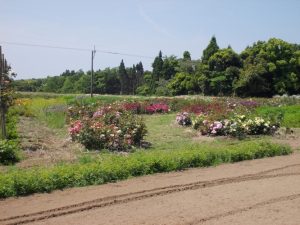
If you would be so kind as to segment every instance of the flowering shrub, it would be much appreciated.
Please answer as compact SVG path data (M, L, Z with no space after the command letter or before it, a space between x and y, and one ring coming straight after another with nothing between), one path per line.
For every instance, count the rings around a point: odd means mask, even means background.
M152 103L154 104L146 105L144 109L146 113L151 113L149 114L158 113L166 113L170 111L169 106L165 103Z
M231 119L213 120L210 116L203 114L195 115L191 121L191 123L193 128L200 131L201 135L211 135L215 136L222 135L228 135L238 137L243 137L246 135L268 135L273 134L279 128L280 124L279 122L272 122L271 120L260 117L256 117L252 119L247 117L244 115L236 115L230 118ZM181 122L191 118L188 113L186 112L177 115L176 120L180 125L189 125L189 123Z
M210 113L219 114L226 114L230 109L224 104L217 102L211 102L211 103L193 104L186 107L182 110L184 111L192 113L199 115L200 114L212 114Z
M176 120L179 125L186 126L191 125L192 123L189 113L185 112L177 114L176 119Z
M125 111L129 111L134 112L138 114L142 112L142 104L138 102L126 102L122 104L122 108L123 107Z
M69 134L70 134L72 138L74 138L79 135L80 132L83 126L82 122L79 120L77 120L71 124L69 130Z
M69 129L69 133L73 140L78 141L83 144L86 148L91 149L106 149L118 151L128 150L129 149L136 145L139 145L141 141L146 134L146 128L144 123L141 118L137 116L130 112L116 110L113 106L108 106L106 107L102 107L95 112L89 117L84 114L81 118L76 120L72 122Z

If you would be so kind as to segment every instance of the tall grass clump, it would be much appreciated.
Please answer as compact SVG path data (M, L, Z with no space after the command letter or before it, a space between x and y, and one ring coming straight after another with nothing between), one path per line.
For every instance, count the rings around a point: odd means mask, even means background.
M28 109L34 117L36 117L39 121L44 122L46 123L48 127L53 128L63 128L65 124L67 106L66 101L64 98L47 98L49 99L39 97L35 97L30 99L30 103L27 105Z

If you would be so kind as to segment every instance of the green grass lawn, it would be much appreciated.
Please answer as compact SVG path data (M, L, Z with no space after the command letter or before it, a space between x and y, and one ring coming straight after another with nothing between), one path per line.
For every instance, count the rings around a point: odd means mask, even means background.
M299 128L300 126L300 105L287 105L289 106L274 107L266 106L260 107L256 110L259 115L266 116L275 115L281 113L283 116L283 120L281 125L284 127L297 128Z
M172 150L180 148L184 146L193 145L195 142L191 139L196 135L196 131L190 128L180 126L175 123L176 113L172 113L170 114L154 115L150 115L144 116L145 122L148 130L148 134L145 140L152 144L152 148L158 150Z

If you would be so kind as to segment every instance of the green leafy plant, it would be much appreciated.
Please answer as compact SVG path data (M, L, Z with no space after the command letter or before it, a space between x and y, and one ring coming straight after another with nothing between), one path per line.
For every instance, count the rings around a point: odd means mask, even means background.
M14 164L20 160L20 156L18 144L14 141L0 140L0 163L6 165Z
M271 143L258 141L249 141L227 146L223 145L219 147L206 145L196 146L185 149L153 151L138 151L127 156L114 154L103 154L101 158L95 159L84 159L82 163L68 164L63 164L48 168L28 169L27 170L15 169L4 173L0 173L0 198L4 198L12 196L18 196L41 192L49 192L53 190L71 187L101 184L126 179L132 176L138 176L162 172L166 172L194 167L205 167L219 164L259 158L290 154L292 152L289 147Z

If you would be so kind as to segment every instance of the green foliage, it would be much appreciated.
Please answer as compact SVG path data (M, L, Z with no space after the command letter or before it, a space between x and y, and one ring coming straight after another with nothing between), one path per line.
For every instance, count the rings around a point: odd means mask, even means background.
M18 118L18 114L14 107L15 106L13 106L9 108L7 113L6 114L6 139L2 140L0 140L0 164L8 165L13 164L19 161L20 159L20 154L18 138L17 126Z
M196 77L190 74L186 73L181 72L183 73L177 73L173 79L172 79L168 85L168 87L173 95L179 95L192 94L196 92L198 87L197 86L197 82L195 78Z
M155 93L155 95L160 96L170 96L172 95L170 90L167 85L168 85L168 81L164 79L160 79L157 83L158 83Z
M259 41L248 47L239 55L229 46L220 50L215 37L212 37L207 47L204 51L201 59L192 60L189 52L185 51L181 59L174 56L163 56L161 50L155 58L152 64L153 71L144 71L143 66L141 62L131 67L125 67L123 60L118 68L107 68L103 70L99 70L95 72L95 93L101 94L152 95L168 95L171 93L175 95L188 94L199 94L221 96L228 96L232 95L236 96L245 97L249 96L256 97L269 97L286 94L291 95L296 95L300 93L300 54L299 45L286 42L280 39L272 38L267 41ZM84 72L80 70L76 72L67 70L59 76L37 79L14 81L15 88L20 91L39 91L61 93L88 93L90 89L90 71ZM162 79L166 86L162 86Z
M247 96L272 96L276 94L295 94L300 92L300 65L296 62L299 57L299 51L295 45L286 42L280 39L271 38L268 42L259 41L241 53L244 65L239 82L238 82L236 87L238 95Z
M183 56L183 60L188 61L192 60L191 59L191 55L189 51L184 51Z
M13 164L19 161L20 159L20 151L18 145L18 144L16 141L0 140L0 164L8 165Z
M178 61L175 56L171 56L169 57L164 57L163 61L162 72L161 70L161 75L160 79L163 79L168 80L172 78L173 78L177 71L178 63Z
M266 157L270 157L280 155L286 155L292 152L289 147L273 144L267 142L250 141L240 143L235 145L215 147L205 145L177 150L157 151L139 151L128 156L114 155L103 155L98 159L91 162L90 159L81 163L60 165L50 168L45 168L22 170L16 169L0 174L0 198L25 195L42 192L49 192L53 190L79 186L102 184L109 182L126 179L133 176L138 176L162 172L166 172L194 167L204 167L216 165L222 163L227 163Z

